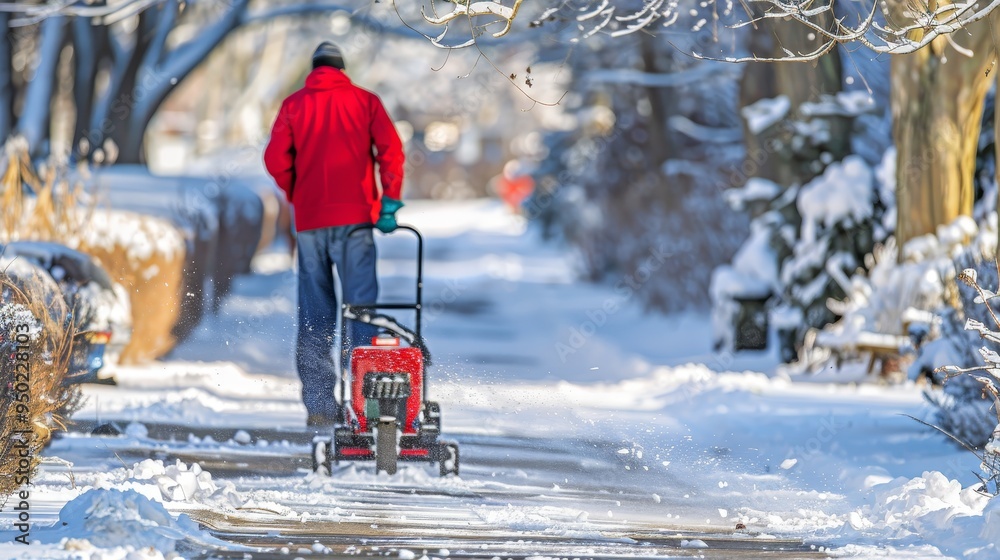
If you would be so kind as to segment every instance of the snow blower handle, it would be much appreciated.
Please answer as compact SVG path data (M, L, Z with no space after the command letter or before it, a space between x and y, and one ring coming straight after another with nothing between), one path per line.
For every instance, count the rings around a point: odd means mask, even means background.
M388 310L415 310L415 327L414 331L418 340L422 340L422 322L423 262L423 237L417 229L408 225L398 225L394 232L402 230L412 232L417 241L416 270L416 282L415 301L411 303L346 302L342 302L341 310L360 310L364 309L375 310L379 309ZM359 224L348 230L346 237L348 239L357 232L375 229L375 224ZM348 244L344 242L344 262L347 262L347 250Z

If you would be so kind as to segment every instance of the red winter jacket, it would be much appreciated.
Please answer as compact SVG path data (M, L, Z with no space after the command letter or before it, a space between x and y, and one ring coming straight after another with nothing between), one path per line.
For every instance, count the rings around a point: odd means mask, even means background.
M383 195L397 200L401 197L404 157L401 142L392 122L378 97L373 93L355 86L341 70L321 66L309 73L304 87L287 98L280 108L264 153L264 162L267 170L294 206L296 231L375 222L381 209L380 196L375 180L374 163L378 163Z

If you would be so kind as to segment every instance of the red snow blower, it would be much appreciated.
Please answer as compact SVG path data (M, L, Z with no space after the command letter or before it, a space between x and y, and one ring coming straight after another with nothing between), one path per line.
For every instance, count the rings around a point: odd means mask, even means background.
M379 332L371 341L371 345L356 347L351 354L349 371L342 371L339 397L341 417L330 434L316 435L313 440L313 471L332 473L332 466L342 461L375 461L376 472L396 473L398 461L438 463L440 476L459 473L459 453L457 444L440 440L441 424L439 404L427 400L427 368L430 364L430 356L421 337L423 238L414 227L402 225L396 229L413 232L417 239L416 295L414 303L343 302L341 306L341 335L343 341L347 334L347 320L359 321L379 327ZM410 330L378 310L412 310L415 315L415 330ZM359 231L371 229L373 225L360 225L348 231L348 237ZM350 391L349 400L345 390L349 385Z

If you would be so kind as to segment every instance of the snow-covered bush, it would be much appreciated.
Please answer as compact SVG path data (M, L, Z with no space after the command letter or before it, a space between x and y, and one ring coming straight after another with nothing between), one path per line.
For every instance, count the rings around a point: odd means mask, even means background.
M737 253L731 264L718 267L712 276L713 319L718 347L734 347L735 314L739 311L738 297L771 297L771 320L784 336L782 352L787 362L795 357L794 346L803 339L808 328L821 327L835 320L839 314L827 306L828 299L843 299L849 290L849 279L877 243L888 237L894 217L894 197L884 178L891 174L892 154L887 153L881 165L874 170L859 156L851 155L838 162L829 161L822 173L804 185L784 187L762 178L751 178L744 187L728 192L728 200L736 211L755 209L758 214L751 224L751 235ZM841 98L845 111L851 108L850 98Z
M749 96L742 110L749 149L744 167L749 178L741 189L736 182L728 196L731 206L753 219L752 234L731 264L717 270L713 278L713 314L717 347L748 347L747 340L736 341L734 323L747 307L738 301L750 295L759 302L759 293L769 294L767 305L769 324L785 360L794 360L796 347L809 327L819 327L837 317L826 307L826 299L843 295L844 284L877 242L884 241L895 228L894 162L890 144L892 120L889 101L888 61L875 56L860 56L840 50L839 89L825 93L812 84L808 101L795 97L796 87L790 87L791 99L775 88L763 91L775 98Z
M86 332L111 332L110 346L113 354L117 354L129 341L132 328L128 293L121 285L111 280L108 274L93 257L60 244L51 242L21 241L6 244L3 248L3 256L7 258L26 260L44 269L56 282L72 313L75 330L79 333ZM105 357L110 353L106 349Z
M0 366L5 384L0 390L0 458L0 495L8 495L29 480L40 459L40 453L51 437L51 433L74 411L79 399L79 388L63 386L63 381L68 372L72 349L73 331L68 309L58 287L45 271L23 260L3 261L0 276Z
M977 303L978 291L972 287L960 282L954 284L957 288L958 305L946 305L937 314L937 337L918 347L917 357L910 369L910 377L914 379L925 377L933 382L934 386L925 391L926 398L936 407L935 424L970 445L981 447L989 440L995 425L990 413L993 403L984 397L981 384L972 376L958 376L941 385L945 377L935 371L944 366L956 366L962 368L972 368L982 363L977 333L965 329L966 321L971 319L987 325L991 320L989 307ZM996 289L998 282L996 262L993 254L986 252L996 245L985 240L987 245L975 244L966 248L955 260L955 270L974 270L979 284Z
M131 338L121 354L122 363L136 363L161 356L173 348L176 341L173 331L179 317L183 295L186 249L183 237L175 226L163 219L123 211L98 209L94 211L87 227L80 237L66 240L66 244L96 258L115 281L121 284L128 293L133 327Z
M910 371L928 370L942 364L931 359L939 353L946 364L951 358L946 346L933 342L939 336L941 315L957 308L958 294L954 281L957 274L955 258L975 248L985 255L996 245L996 221L988 223L981 228L969 217L961 217L951 224L939 227L936 235L930 234L913 239L903 249L900 263L894 238L877 247L865 259L865 266L846 282L846 296L841 300L827 303L840 319L824 327L808 339L816 344L803 347L797 366L809 370L815 370L825 366L833 355L840 359L862 352L860 348L874 340L881 346L908 347L915 342L922 350Z
M249 271L251 261L263 242L273 238L273 232L280 210L276 189L270 180L262 180L237 175L244 173L238 166L246 155L241 152L230 156L236 161L225 160L217 161L217 170L202 169L200 176L174 176L152 175L146 167L138 165L120 165L92 170L81 177L99 199L102 207L154 217L167 221L183 235L186 257L183 294L179 319L172 333L179 340L185 339L200 323L209 302L211 311L217 312L223 300L229 293L234 278Z

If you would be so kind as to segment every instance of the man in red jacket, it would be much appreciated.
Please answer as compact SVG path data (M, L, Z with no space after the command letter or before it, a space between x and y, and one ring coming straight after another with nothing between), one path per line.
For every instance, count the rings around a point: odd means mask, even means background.
M336 370L331 353L336 333L339 307L335 291L335 268L343 300L355 303L371 303L377 301L376 256L371 229L346 238L347 231L354 225L374 223L383 233L396 229L395 212L404 204L400 203L404 158L402 145L390 118L377 95L354 85L345 73L342 53L334 43L324 42L313 52L312 71L305 80L305 87L289 96L281 106L264 153L264 165L294 207L297 236L299 309L296 361L309 426L331 425L339 418L339 406L334 397ZM373 326L351 321L347 340L342 341L341 367L347 367L351 348L369 340L376 333ZM381 194L375 180L375 162L378 166Z

